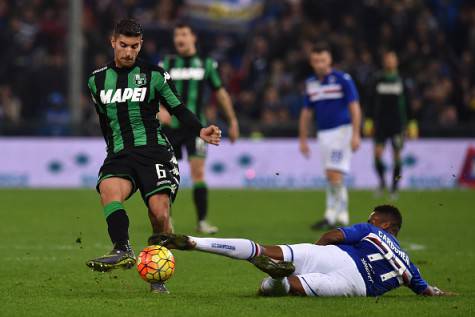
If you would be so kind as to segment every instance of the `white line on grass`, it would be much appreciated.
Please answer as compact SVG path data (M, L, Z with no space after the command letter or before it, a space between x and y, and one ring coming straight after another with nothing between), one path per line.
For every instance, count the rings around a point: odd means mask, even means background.
M405 249L406 249L409 251L419 251L426 250L427 248L425 245L411 242L405 241L401 241L401 243Z

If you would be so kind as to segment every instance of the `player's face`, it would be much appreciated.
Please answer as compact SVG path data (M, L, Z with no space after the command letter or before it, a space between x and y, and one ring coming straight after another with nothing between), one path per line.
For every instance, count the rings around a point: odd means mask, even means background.
M143 41L141 36L131 37L120 34L116 36L112 36L111 43L114 50L114 59L118 67L131 67L135 62L140 51Z
M184 27L180 28L176 28L174 31L174 44L177 51L179 55L185 55L189 54L195 50L196 37L192 31L189 27Z
M311 66L316 74L320 76L323 76L329 73L331 70L332 59L330 54L328 51L324 51L319 53L315 52L312 52L310 56L310 62Z
M393 71L397 69L398 65L398 59L395 53L391 52L384 54L383 63L384 67L386 70Z

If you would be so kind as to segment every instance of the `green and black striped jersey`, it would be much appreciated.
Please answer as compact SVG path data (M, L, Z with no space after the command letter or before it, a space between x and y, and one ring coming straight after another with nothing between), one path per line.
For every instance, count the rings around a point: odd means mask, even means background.
M382 71L377 73L373 79L371 90L370 99L367 106L366 116L374 121L376 130L382 129L394 132L401 132L405 127L408 121L414 119L410 105L409 90L403 77L396 73L389 73Z
M156 118L160 102L171 112L182 103L170 79L170 75L160 67L137 60L133 67L127 68L117 68L114 62L93 72L88 80L88 86L100 120L100 126L106 142L108 153L116 153L124 149L147 145L168 145L168 141L162 133L159 122Z
M210 57L205 58L195 55L187 57L183 57L178 55L166 56L160 64L171 76L178 92L187 108L195 114L203 125L206 123L203 102L203 95L206 83L214 90L220 89L222 85L218 70L218 63ZM171 128L177 128L180 126L176 117L172 117Z

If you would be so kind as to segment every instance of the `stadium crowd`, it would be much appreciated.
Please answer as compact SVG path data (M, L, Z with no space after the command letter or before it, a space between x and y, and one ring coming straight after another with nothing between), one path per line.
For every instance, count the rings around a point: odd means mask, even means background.
M267 0L262 14L246 33L197 30L201 51L210 54L219 61L223 80L234 101L244 135L258 132L267 135L295 136L301 103L302 82L310 72L306 56L315 40L326 40L332 47L336 66L352 74L359 88L363 108L366 102L372 76L380 67L381 52L394 49L399 55L401 72L410 88L411 106L422 129L422 135L436 135L443 131L452 131L461 126L475 127L475 4L467 0L361 0L356 1L334 0ZM70 124L71 116L67 101L67 52L68 0L0 0L0 41L5 44L0 55L0 135L95 135L99 133L96 116L85 87L82 101L82 123L80 129L73 129ZM125 16L134 16L144 25L146 37L141 57L157 63L165 54L173 53L172 30L175 23L187 14L183 1L161 0L104 0L100 1L84 0L83 17L84 76L109 60L111 51L107 40L114 21ZM207 112L211 121L219 122L217 107L209 106ZM464 136L475 135L475 128L463 131ZM215 104L211 95L210 104Z

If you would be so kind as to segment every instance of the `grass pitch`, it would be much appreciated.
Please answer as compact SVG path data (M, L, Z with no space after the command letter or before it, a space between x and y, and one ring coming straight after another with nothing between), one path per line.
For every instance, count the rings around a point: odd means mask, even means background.
M260 281L265 275L248 263L208 254L174 251L177 265L175 275L169 282L170 295L150 294L147 284L140 279L135 269L101 273L91 272L85 265L85 261L108 252L110 248L105 221L94 190L0 190L0 250L2 257L0 272L0 316L152 316L289 316L293 315L306 316L475 316L475 228L475 193L468 191L430 191L402 192L397 205L403 211L404 223L399 239L428 281L441 288L458 292L460 296L443 298L425 298L413 295L408 289L402 288L379 298L259 298L256 293ZM308 191L246 191L212 190L210 196L210 220L221 228L220 237L246 237L265 244L311 242L320 236L309 229L309 225L323 214L324 193ZM150 232L147 215L140 199L138 195L125 204L131 220L131 239L137 253L143 247ZM190 190L181 190L173 210L176 232L194 234L195 219ZM384 203L383 199L375 200L370 192L352 191L350 197L352 223L365 221L374 204Z

